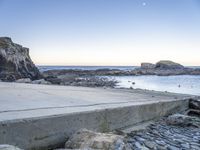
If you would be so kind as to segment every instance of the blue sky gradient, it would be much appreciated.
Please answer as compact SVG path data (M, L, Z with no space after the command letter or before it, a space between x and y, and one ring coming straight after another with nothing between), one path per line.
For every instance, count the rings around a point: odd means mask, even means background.
M18 43L30 48L30 53L33 60L36 64L53 65L139 65L140 62L149 61L153 63L161 59L168 59L182 63L185 65L200 65L200 0L0 0L0 36L8 36L12 38L14 42Z

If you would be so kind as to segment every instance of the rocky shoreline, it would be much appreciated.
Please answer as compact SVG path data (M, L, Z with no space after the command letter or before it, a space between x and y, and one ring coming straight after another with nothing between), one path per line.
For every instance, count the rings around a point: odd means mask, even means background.
M159 61L158 63L154 64L147 63L143 63L142 62L141 67L131 70L127 70L109 69L86 70L68 69L70 70L50 70L42 72L42 74L44 77L46 81L48 81L53 84L71 85L90 86L94 87L94 84L90 84L90 82L87 84L81 81L79 83L79 80L83 78L87 78L88 81L92 80L93 81L99 83L99 80L94 81L93 78L101 79L105 78L105 76L109 77L110 76L130 76L151 75L163 76L180 75L200 75L200 69L188 68L185 67L177 63L170 61ZM97 84L97 86L115 87L117 82L118 81L108 80L107 78L108 85L106 82L102 82L102 84ZM68 82L72 82L71 84ZM104 81L106 80L101 80Z
M200 69L198 68L191 68L185 67L177 63L170 61L160 61L155 64L147 63L141 63L141 66L132 70L128 70L110 69L106 69L88 70L72 69L64 70L66 69L60 70L52 70L44 71L43 74L45 76L55 76L66 75L66 74L70 75L89 76L128 76L133 75L131 76L148 75L166 76L177 75L200 75Z
M66 85L75 86L98 87L112 87L110 88L116 87L117 81L109 79L104 76L128 76L151 75L165 76L176 75L200 75L200 69L188 68L181 65L177 63L170 61L160 61L155 64L147 63L142 63L141 67L131 70L108 69L86 70L78 70L74 69L64 70L52 70L40 72L31 59L29 55L29 49L22 46L18 44L12 42L11 38L7 37L0 37L0 81L11 82L25 83L42 84L47 84Z

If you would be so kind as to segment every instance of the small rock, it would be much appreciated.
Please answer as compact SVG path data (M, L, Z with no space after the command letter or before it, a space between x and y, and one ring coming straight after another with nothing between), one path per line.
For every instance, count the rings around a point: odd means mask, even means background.
M138 142L135 142L135 146L139 149L144 150L148 150L150 149L142 145Z
M16 80L17 83L31 83L32 82L30 78L24 78Z
M190 148L190 145L187 143L183 143L185 144L181 144L182 147L188 149Z
M156 147L156 144L153 142L148 141L144 141L144 143L148 148L152 149Z
M200 100L198 100L190 99L189 102L189 108L191 109L195 109L200 110Z
M167 145L166 144L164 141L160 141L156 140L155 142L160 145L163 146Z
M6 145L0 145L0 150L23 150L19 148L14 146L5 144Z
M168 149L171 150L180 150L180 148L170 145L169 147L168 145Z
M154 69L156 65L151 63L141 63L141 68L144 69Z
M32 81L32 84L51 84L51 83L43 79L39 79L41 80L36 80Z

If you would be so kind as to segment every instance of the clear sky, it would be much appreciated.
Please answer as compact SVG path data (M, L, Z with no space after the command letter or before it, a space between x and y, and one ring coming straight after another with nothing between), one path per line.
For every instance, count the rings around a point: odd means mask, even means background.
M176 61L185 65L200 65L200 0L0 0L0 36L8 36L12 38L14 42L19 43L24 46L30 48L30 54L34 62L39 65L138 65L142 62L155 62L162 59L166 59Z

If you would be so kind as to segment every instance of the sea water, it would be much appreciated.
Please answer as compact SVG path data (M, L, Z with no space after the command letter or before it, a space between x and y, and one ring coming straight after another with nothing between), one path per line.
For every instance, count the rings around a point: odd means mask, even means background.
M137 88L141 89L145 89L159 91L165 91L177 93L191 94L196 95L200 95L200 75L188 75L168 76L160 76L146 75L144 76L110 76L107 78L113 79L118 81L116 88L133 88L137 89ZM39 70L42 71L52 70L69 69L91 70L102 69L113 69L128 70L132 70L138 67L136 66L38 66Z
M152 90L159 91L164 91L178 93L189 94L196 95L200 95L200 75L188 75L168 76L160 76L147 75L143 76L118 76L109 77L116 80L120 83L117 84L117 88L135 88Z

